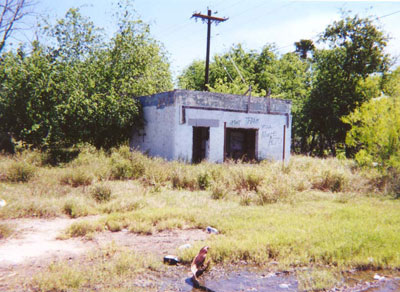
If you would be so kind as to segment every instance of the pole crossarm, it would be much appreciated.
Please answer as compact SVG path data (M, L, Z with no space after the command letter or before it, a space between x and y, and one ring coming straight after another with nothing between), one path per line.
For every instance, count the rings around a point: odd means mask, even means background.
M202 19L202 21L207 23L207 39L206 58L205 77L204 90L208 91L209 79L209 65L210 47L211 29L211 25L214 21L217 25L219 22L223 22L229 19L227 18L223 18L212 16L212 12L209 8L208 11L207 15L202 14L198 13L194 13L191 18L198 18Z
M230 18L224 18L212 16L205 15L200 13L194 13L192 16L192 18L201 18L203 20L207 20L205 19L218 22L223 22L229 19Z

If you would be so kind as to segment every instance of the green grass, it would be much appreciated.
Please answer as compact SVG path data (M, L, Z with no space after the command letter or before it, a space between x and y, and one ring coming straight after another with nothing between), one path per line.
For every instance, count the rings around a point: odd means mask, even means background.
M217 264L238 263L243 260L258 265L267 265L278 262L278 268L283 269L306 267L306 271L297 275L301 288L318 290L329 287L338 279L340 271L353 268L362 269L400 269L400 201L388 191L388 178L374 170L359 169L352 160L324 159L294 156L289 164L282 168L282 164L264 161L258 164L233 163L217 164L204 163L192 165L149 158L138 153L130 153L126 146L107 153L85 147L73 161L57 167L46 166L40 159L46 155L24 153L20 158L6 157L0 161L0 170L7 170L10 164L17 160L32 161L36 174L27 181L18 183L8 180L0 181L0 192L8 204L0 210L0 218L69 216L75 218L90 215L102 215L98 219L89 221L84 220L72 225L64 234L65 238L82 236L88 238L94 233L104 230L117 231L124 229L141 234L150 234L168 229L203 228L210 225L218 229L221 234L211 236L207 241L195 244L192 248L178 252L184 262L189 263L202 245L210 245L209 257ZM67 285L90 286L86 275ZM40 282L52 281L45 276ZM83 271L83 267L76 266L77 271Z
M33 280L25 282L25 287L32 291L44 292L47 291L93 291L88 287L96 287L96 291L157 291L147 286L145 290L140 290L141 286L136 286L134 279L140 273L148 269L157 270L161 268L160 264L156 263L153 257L143 256L131 251L119 248L114 245L111 245L103 249L82 259L67 263L59 262L51 264L47 269L34 276Z

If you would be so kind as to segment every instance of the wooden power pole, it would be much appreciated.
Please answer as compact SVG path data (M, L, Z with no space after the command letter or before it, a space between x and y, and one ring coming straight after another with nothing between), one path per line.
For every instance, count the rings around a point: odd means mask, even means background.
M204 15L199 13L195 13L191 16L195 18L200 18L202 21L207 23L207 41L206 58L205 79L204 90L207 90L207 84L209 84L209 62L210 48L211 28L211 23L214 22L217 24L220 22L223 22L229 19L227 18L223 18L212 16L212 12L209 8L208 10L208 14Z

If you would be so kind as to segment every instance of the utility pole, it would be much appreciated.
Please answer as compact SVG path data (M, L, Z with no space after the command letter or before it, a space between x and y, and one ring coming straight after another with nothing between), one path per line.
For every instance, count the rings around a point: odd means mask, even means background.
M200 18L202 21L207 23L207 41L206 58L205 79L204 90L207 90L207 84L209 84L209 63L210 47L211 29L211 25L214 21L217 25L219 22L223 22L229 19L227 18L223 18L212 16L212 12L209 8L208 11L207 15L205 15L198 13L194 13L191 18Z

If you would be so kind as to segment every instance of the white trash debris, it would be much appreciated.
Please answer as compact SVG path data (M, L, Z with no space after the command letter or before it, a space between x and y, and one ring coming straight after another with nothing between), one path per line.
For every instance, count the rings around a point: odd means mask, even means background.
M193 246L190 244L185 244L180 246L179 245L179 250L187 249Z
M283 283L284 284L280 284L279 287L279 288L284 289L289 289L290 285L291 284L287 284Z
M381 276L377 274L374 275L374 280L376 280L380 281L385 280L385 277L383 276Z
M217 234L220 232L218 230L210 226L206 227L207 234L208 233Z
M0 200L0 207L3 207L7 205L5 204L7 204L5 200L1 199Z
M163 260L164 263L167 264L172 265L176 265L180 262L178 257L177 257L173 255L166 255Z

